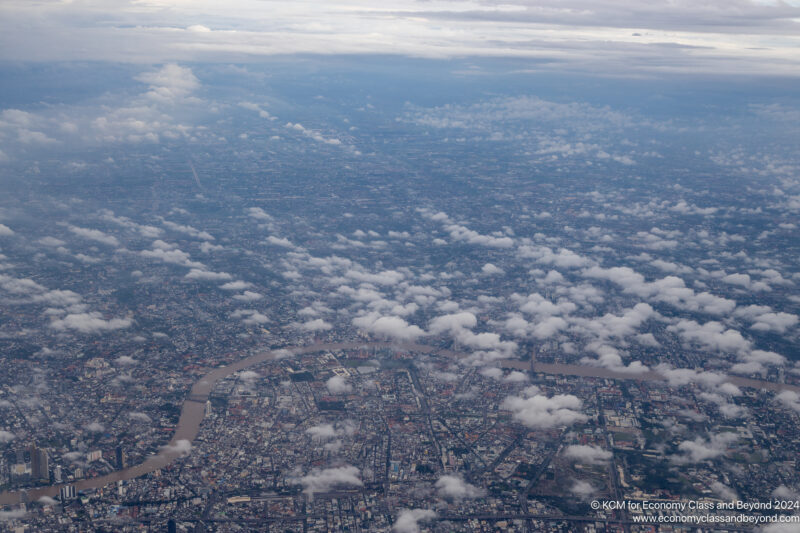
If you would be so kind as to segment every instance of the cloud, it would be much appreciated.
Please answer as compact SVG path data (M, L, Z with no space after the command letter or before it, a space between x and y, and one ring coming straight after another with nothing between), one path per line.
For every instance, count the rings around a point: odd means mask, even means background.
M5 12L0 30L0 56L7 61L95 61L153 63L176 61L242 61L247 58L293 54L357 54L367 50L376 54L398 54L419 57L511 56L536 60L537 69L611 74L676 73L734 74L743 72L784 74L797 72L797 62L791 54L797 32L798 7L787 3L732 1L646 3L634 9L621 0L570 0L554 5L515 0L498 4L458 0L443 4L403 0L381 5L359 0L345 6L331 6L321 19L316 3L303 9L276 3L196 6L193 2L113 4L103 8L101 4L81 3L12 4ZM139 78L150 86L151 99L175 101L196 89L194 77L175 65L169 65Z
M328 391L332 394L347 394L352 392L353 388L343 377L336 375L329 378L326 382L326 386Z
M634 374L646 372L650 369L639 361L633 361L627 365L624 364L620 351L616 348L607 344L595 342L586 347L596 353L598 357L595 359L588 357L581 358L581 363L591 365L601 366L618 372L622 372Z
M457 501L465 499L472 499L481 497L485 495L486 491L465 481L463 478L457 475L442 475L436 482L434 486L437 491L438 496L447 500L453 500Z
M509 383L522 383L528 381L528 377L525 373L518 371L513 371L506 375L503 379L504 382Z
M794 391L789 390L785 390L775 395L775 399L786 407L793 410L799 414L800 414L800 394Z
M399 513L393 525L393 531L396 533L420 533L419 523L434 520L436 519L437 515L435 511L427 509L402 509Z
M247 215L257 220L266 221L270 221L274 219L260 207L251 207L246 209Z
M422 329L415 325L410 325L403 319L397 316L381 316L377 313L368 313L368 314L357 317L352 320L353 324L363 330L378 336L390 338L401 341L412 341L426 334Z
M603 268L596 265L586 269L581 273L584 277L609 280L622 288L624 293L634 294L643 298L649 298L654 301L666 303L682 310L694 311L721 315L731 313L736 306L735 301L713 295L707 292L697 293L692 289L685 286L685 282L680 277L670 276L651 282L646 282L643 275L628 267L621 267Z
M235 311L231 315L232 318L241 318L243 323L247 325L258 325L270 322L269 317L255 310L245 309Z
M292 248L295 246L289 239L285 238L280 238L273 236L269 236L266 240L267 243L281 247Z
M746 319L752 322L751 329L766 332L786 333L790 329L796 326L798 322L798 316L783 312L774 312L769 306L749 305L751 306L741 307L734 312L734 316L741 317Z
M352 436L356 430L355 424L352 421L346 420L341 422L337 422L335 425L327 423L314 426L307 429L306 433L310 435L313 440L320 441L324 441L344 436Z
M0 224L0 236L9 236L14 235L15 232L10 228L4 224Z
M190 441L185 439L179 439L175 443L162 447L162 452L167 454L182 457L188 456L191 452L192 448L192 445Z
M88 431L94 433L98 433L103 432L105 428L104 427L101 423L96 422L92 422L83 427Z
M724 501L728 501L730 502L738 500L736 492L726 485L718 481L713 481L710 486L711 490L716 494Z
M199 230L191 226L179 224L166 220L162 219L162 224L169 229L181 233L200 239L208 241L210 240L214 240L213 236L207 232Z
M37 501L41 504L45 506L53 506L58 504L58 503L54 498L47 496L41 496Z
M223 281L233 279L230 274L223 272L215 272L194 268L192 268L184 277L188 279L193 279L207 281Z
M263 295L259 293L253 291L245 290L242 294L234 295L232 298L235 300L245 302L251 302L259 300L263 298Z
M54 247L64 246L67 243L64 241L50 236L46 236L40 239L36 242L45 246Z
M111 246L119 246L119 242L117 238L107 234L99 230L79 227L70 225L68 228L74 234L84 238L90 240Z
M586 267L591 265L593 261L570 250L565 248L561 248L556 252L546 246L523 245L519 247L517 254L520 259L533 259L542 264L564 268L573 268Z
M304 323L300 326L302 330L309 332L313 332L326 331L330 330L334 327L331 324L322 319L318 318Z
M142 256L153 259L157 259L167 263L180 265L195 269L199 271L205 271L206 269L202 263L196 262L191 260L191 256L187 253L177 248L170 244L160 240L153 241L153 250L143 250L138 253Z
M725 453L731 444L738 440L737 434L731 433L723 433L714 435L707 439L698 437L690 441L684 441L679 444L678 448L683 455L673 456L672 461L677 464L696 463L715 459Z
M144 423L152 423L152 418L145 413L139 412L129 412L128 417L132 420Z
M527 392L532 394L527 397L511 396L506 397L499 407L504 410L511 411L513 418L529 428L542 429L570 425L587 420L587 416L579 412L582 406L582 402L576 396L560 394L550 397L538 393L538 389L530 386Z
M563 452L564 457L580 462L595 465L608 463L614 455L611 452L596 446L590 445L570 445L565 448Z
M363 483L359 477L360 472L357 467L349 465L344 466L322 469L323 470L315 469L308 474L300 478L296 478L291 480L294 484L302 485L304 493L308 496L309 500L313 500L314 494L321 492L326 492L336 488L352 486L359 487L363 486Z
M82 313L68 314L63 318L54 320L50 323L50 327L60 330L65 330L69 329L84 333L98 333L128 328L132 325L133 321L128 318L121 319L117 318L113 318L108 320L103 319L101 314L97 312L91 312L89 313Z
M261 375L254 371L250 370L245 370L238 373L238 378L243 381L247 382L251 382L261 378Z
M187 97L200 86L200 82L195 76L190 68L180 66L173 63L165 65L158 70L144 73L139 75L135 79L149 85L149 89L145 94L146 97L161 102L173 102L179 99Z
M405 277L403 273L393 270L389 270L376 273L370 273L355 269L350 269L345 272L345 276L363 283L368 283L376 285L387 285L391 286L396 285L402 281Z
M482 274L487 275L496 275L505 274L504 270L498 267L491 263L485 263L481 269Z
M588 482L583 480L576 480L570 489L570 492L575 495L582 499L587 499L591 496L597 492L597 489Z
M430 333L436 335L447 332L454 336L458 335L462 330L474 328L477 324L477 318L472 312L461 312L459 313L451 314L435 317L429 324L428 329Z
M238 281L233 281L220 285L220 289L231 291L237 291L241 290L246 289L252 286L252 284L248 282L237 280Z
M720 322L712 321L701 324L692 320L681 319L676 324L668 326L666 330L678 333L685 341L702 346L707 349L729 353L739 353L750 349L751 343L742 336L740 332L727 328Z
M320 424L322 425L312 426L305 431L315 440L326 440L334 438L337 436L337 432L332 424Z
M320 132L305 127L298 123L294 123L288 122L285 126L285 128L302 133L304 135L318 142L331 145L341 145L342 143L340 139L323 136Z

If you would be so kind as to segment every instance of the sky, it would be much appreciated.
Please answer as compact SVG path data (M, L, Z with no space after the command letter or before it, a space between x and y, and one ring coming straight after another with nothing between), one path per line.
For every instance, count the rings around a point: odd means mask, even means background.
M405 0L385 2L354 0L347 2L240 0L225 2L205 0L36 0L5 0L0 3L0 61L99 61L145 63L193 61L257 61L263 57L284 54L393 54L430 58L444 58L473 56L531 58L530 69L630 77L678 74L696 74L794 77L800 74L800 1L702 0L639 1L617 0L588 0L421 1Z

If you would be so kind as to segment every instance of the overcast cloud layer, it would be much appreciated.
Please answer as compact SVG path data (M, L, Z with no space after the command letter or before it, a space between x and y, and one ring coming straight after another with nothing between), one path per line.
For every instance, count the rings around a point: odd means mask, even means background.
M340 2L235 0L222 3L205 0L103 0L46 1L8 0L0 3L0 60L101 60L130 62L252 60L268 55L302 53L390 53L423 57L500 56L532 58L531 68L614 74L686 73L800 75L800 3L738 0L676 1L569 0L542 2L528 0L488 1L396 1L375 3L359 0Z

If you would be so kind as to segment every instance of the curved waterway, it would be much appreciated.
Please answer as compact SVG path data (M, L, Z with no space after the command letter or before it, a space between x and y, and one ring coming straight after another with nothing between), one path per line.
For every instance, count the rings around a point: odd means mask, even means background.
M100 488L118 481L130 480L163 468L183 455L178 441L193 441L198 434L205 414L206 401L218 382L234 373L260 363L272 360L286 350L295 355L326 351L368 348L388 348L431 353L456 358L467 357L463 353L431 346L409 343L372 342L354 342L319 344L262 352L225 366L216 368L205 375L192 386L190 393L182 405L181 414L174 433L168 445L162 448L158 454L151 456L141 463L101 476L79 480L71 484L77 491ZM599 367L577 365L534 363L534 370L539 373L608 379L658 381L667 381L663 375L653 370L641 373L622 372ZM21 502L25 493L30 501L35 501L44 496L55 497L59 494L60 488L68 484L58 484L24 490L0 492L0 505L13 505ZM790 390L800 393L800 387L796 386L734 376L727 376L725 381L738 386L776 391ZM530 370L532 363L518 360L504 360L499 362L503 367Z

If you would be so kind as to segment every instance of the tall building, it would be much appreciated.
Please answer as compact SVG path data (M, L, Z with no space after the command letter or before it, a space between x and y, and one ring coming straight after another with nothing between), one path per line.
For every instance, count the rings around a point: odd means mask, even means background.
M30 446L31 466L31 477L36 480L49 480L49 462L46 449L41 448L37 448L35 444Z
M125 458L125 454L122 448L122 446L118 445L115 450L116 467L119 469L125 468L126 464Z
M60 488L60 497L62 502L66 502L66 501L74 499L76 496L76 491L74 485L67 485Z

